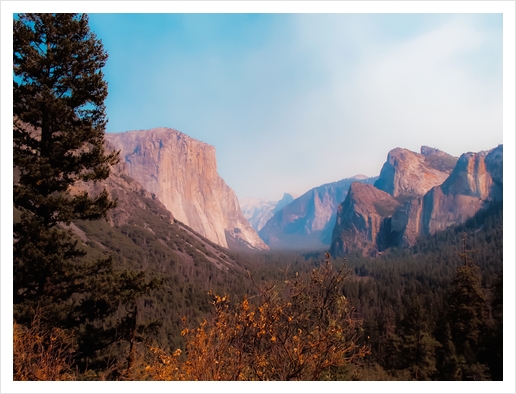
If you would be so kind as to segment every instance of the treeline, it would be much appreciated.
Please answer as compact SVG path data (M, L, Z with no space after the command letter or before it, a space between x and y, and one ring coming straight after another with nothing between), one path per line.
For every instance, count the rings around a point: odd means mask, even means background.
M362 379L443 380L503 380L503 351L502 347L503 327L503 209L500 203L478 214L464 224L419 240L411 250L393 250L382 258L372 259L356 256L349 256L347 263L355 272L356 277L345 286L345 294L355 301L357 310L364 320L364 338L371 347L372 353L366 361L365 367L358 376Z
M361 323L355 344L367 347L371 352L358 363L329 367L319 378L369 380L502 380L503 293L502 236L503 232L502 205L480 213L465 224L420 240L412 250L392 250L377 259L354 255L332 262L338 270L344 266L351 270L340 290L353 310L353 319ZM146 292L137 301L139 331L134 343L139 356L147 354L148 364L158 356L146 353L151 343L156 351L183 349L182 355L175 352L174 362L183 362L188 341L181 333L186 327L195 330L203 321L214 322L217 316L210 290L215 294L226 295L238 306L247 296L251 301L260 295L259 288L281 284L292 278L309 275L325 261L324 253L299 254L283 253L241 254L226 252L225 257L239 263L233 270L223 271L197 253L208 245L190 236L176 223L175 243L170 242L166 249L150 231L143 232L136 226L111 227L107 222L77 222L93 241L111 239L119 250L112 254L116 266L144 270L148 276L162 279L161 286ZM127 329L126 338L120 338L111 349L111 359L99 364L90 363L84 374L73 376L82 379L122 379L127 365L131 330ZM191 263L176 261L171 249L192 253ZM114 324L116 318L123 318L125 312L120 311L111 319L106 319L106 324ZM456 295L462 292L471 298L462 299ZM474 308L470 311L460 311L463 306ZM460 321L462 315L469 316L467 321ZM115 359L119 369L114 369Z
M503 205L499 203L490 206L462 224L420 239L412 248L391 250L376 258L364 257L354 252L345 259L338 259L333 263L339 267L345 264L353 273L343 288L343 293L354 306L358 318L363 320L361 343L370 347L372 353L365 358L362 366L339 370L336 375L346 379L369 380L503 380ZM281 280L288 274L309 272L323 260L324 252L315 252L302 255L291 253L273 253L256 256L250 266L255 270L255 277L262 281Z
M365 380L503 380L503 205L499 203L489 206L464 223L427 237L421 237L414 247L404 250L392 249L378 258L364 257L357 253L333 262L337 266L344 264L354 273L344 286L344 294L356 308L357 318L363 319L362 343L370 346L371 354L365 358L362 366L343 369L335 373L339 378ZM313 252L301 256L289 253L256 256L253 266L259 280L281 280L287 274L306 272L314 268L322 261L323 253Z
M357 338L357 345L365 346L371 351L362 361L360 366L350 365L329 368L320 378L370 380L419 380L502 379L503 298L502 293L503 210L501 205L496 205L461 225L422 239L411 250L392 250L378 258L366 258L357 254L333 263L339 269L345 264L352 273L343 283L342 292L354 310L353 319L362 322ZM113 227L104 221L84 221L76 223L89 237L88 257L93 260L112 255L115 267L143 270L147 276L162 279L160 286L143 293L137 302L139 331L134 343L139 355L145 354L146 344L155 343L154 349L187 349L187 340L180 332L186 327L196 327L205 318L211 321L214 316L213 299L208 293L212 289L215 294L226 295L237 304L247 297L256 297L259 292L253 282L261 287L281 283L290 278L309 274L324 261L324 254L315 252L310 254L282 253L239 254L226 251L224 257L239 264L227 271L221 270L205 257L207 253L215 257L223 251L209 252L207 242L192 237L177 223L172 227L175 231L153 224L154 233L134 225ZM95 365L92 353L84 373L73 377L81 379L123 379L131 338L130 314L126 320L125 337L119 337L110 349L111 358ZM104 320L105 327L115 324L117 318L124 322L125 311L121 310L112 317ZM159 241L160 231L166 230L170 240L166 247ZM111 247L109 253L94 247L97 241ZM179 251L189 256L191 260L180 259L171 251ZM57 333L70 340L68 332L57 326ZM462 299L456 295L462 291L471 298ZM471 311L460 312L463 306L474 307ZM468 315L468 321L461 321L459 316ZM76 361L68 360L78 371ZM185 316L187 325L180 319ZM132 220L140 220L136 214Z

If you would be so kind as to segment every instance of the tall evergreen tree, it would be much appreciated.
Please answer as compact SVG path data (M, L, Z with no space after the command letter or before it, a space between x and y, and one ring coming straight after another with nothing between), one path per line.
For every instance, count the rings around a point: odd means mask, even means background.
M470 346L476 346L480 343L482 332L486 324L486 319L487 303L483 288L479 269L466 254L467 251L463 251L462 255L464 260L464 264L458 268L452 283L452 291L449 298L449 310L453 337L457 347L459 348L463 346L468 342Z
M458 268L452 283L452 291L448 300L449 308L448 313L452 337L459 359L462 372L462 380L484 380L490 378L487 366L479 364L479 351L488 327L487 316L488 305L482 284L480 271L468 254L473 252L466 249L466 233L463 237L463 250L461 254L463 265Z
M494 288L494 297L491 303L492 317L493 317L484 346L484 350L482 357L487 363L493 380L503 380L503 273L501 273L495 283Z
M20 323L29 325L36 309L42 310L47 325L65 328L75 328L79 346L78 353L90 363L99 350L127 337L135 338L135 332L142 327L137 325L136 301L141 295L158 284L155 280L148 283L143 273L115 271L111 258L96 260L88 259L71 232L65 227L77 219L93 220L104 218L116 202L110 199L106 190L95 196L74 192L72 187L78 182L96 182L108 178L111 165L118 162L118 152L106 153L104 146L104 134L107 121L104 102L107 96L107 86L102 71L108 57L101 43L89 29L87 14L22 14L15 17L13 33L14 55L13 97L14 173L14 208L21 212L21 219L14 224L14 293L14 319ZM119 313L118 323L111 317L125 305L130 307L125 317Z
M75 260L85 254L77 246L70 233L57 224L67 224L76 219L97 219L105 217L107 211L115 205L105 190L95 198L84 192L71 196L71 187L78 181L97 181L109 177L109 166L117 162L117 153L106 154L104 150L104 136L106 121L104 101L107 96L107 86L101 70L108 58L101 43L89 29L87 15L67 14L21 14L14 21L13 41L14 45L13 118L15 184L14 189L14 207L21 211L21 222L14 224L14 295L15 311L21 319L25 314L20 307L58 303L69 299L72 294L82 291L88 278L109 268L110 260L79 266Z
M402 338L402 353L406 363L406 367L410 370L411 376L416 380L431 380L437 372L435 354L438 344L431 334L429 327L429 317L428 312L423 306L419 297L415 297L407 303L409 303L407 316L401 323L403 333Z

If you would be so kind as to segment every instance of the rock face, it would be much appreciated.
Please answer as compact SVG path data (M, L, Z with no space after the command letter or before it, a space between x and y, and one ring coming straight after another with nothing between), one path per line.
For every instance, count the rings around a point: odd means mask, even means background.
M217 271L230 274L243 271L241 265L225 249L205 238L174 218L170 212L159 200L128 175L126 163L122 162L112 167L108 178L98 182L78 182L69 190L73 194L85 191L94 196L106 189L112 198L117 198L117 206L107 213L107 224L104 220L94 221L78 221L62 227L71 229L83 243L85 247L92 247L102 254L114 254L119 264L132 268L156 270L166 276L180 272L182 277L190 275L187 268L196 265L206 268L206 264L213 264ZM108 151L114 151L107 142ZM220 277L219 273L214 273L213 277ZM222 276L220 280L224 282L226 277Z
M268 244L271 249L314 249L327 248L330 243L338 206L345 198L350 184L355 181L366 183L373 183L377 178L368 178L362 174L351 178L347 178L340 181L323 185L310 190L278 211L274 215L259 232L260 237Z
M110 176L106 179L100 182L77 182L70 190L72 194L81 191L86 191L92 195L98 195L103 189L107 190L112 198L117 199L117 206L108 212L108 220L112 226L116 226L120 227L129 223L136 210L147 211L153 215L157 215L161 221L170 224L174 224L174 216L157 200L156 195L150 193L137 182L129 176L127 166L125 162L120 162L116 165L111 167ZM108 142L106 144L107 151L111 152L116 149Z
M378 242L384 225L384 219L391 216L400 206L400 203L391 195L371 185L355 182L350 185L349 191L343 203L339 205L337 215L336 223L333 232L332 238L331 253L336 256L346 254L353 250L358 250L365 254L374 254Z
M253 228L257 231L261 230L269 219L277 212L294 200L294 198L290 193L285 193L280 201L271 201L259 198L247 197L241 200L240 201L240 206L243 214Z
M458 160L436 149L423 147L420 154L397 148L391 151L373 191L353 184L346 199L339 208L336 224L333 232L331 250L335 256L345 254L352 250L359 250L366 254L373 255L392 246L405 247L413 245L419 236L431 234L463 222L493 201L502 201L503 193L503 145L487 152L465 153ZM378 204L385 208L379 211ZM385 192L379 194L379 189Z
M268 249L251 226L247 222L240 209L236 195L218 174L216 168L215 148L172 129L166 128L159 128L149 130L107 134L106 138L120 153L121 160L126 163L129 176L133 178L158 199L173 215L178 220L208 239L224 247L228 247L229 243L254 249Z
M442 230L451 225L463 222L471 217L489 202L494 201L502 201L503 193L503 146L501 145L489 152L467 153L463 154L458 161L453 171L446 181L440 186L435 187L426 194L422 200L422 223L421 234L430 234Z
M406 149L396 148L389 152L386 163L383 166L379 178L375 183L375 187L388 193L395 197L402 196L419 196L423 195L434 186L441 185L446 179L451 172L457 160L458 159L436 149L423 146L421 149L421 154L416 153Z

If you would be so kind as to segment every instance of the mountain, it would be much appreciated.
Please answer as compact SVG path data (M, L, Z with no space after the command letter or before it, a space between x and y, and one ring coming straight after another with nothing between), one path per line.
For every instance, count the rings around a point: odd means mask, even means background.
M243 214L253 228L257 231L261 230L268 220L277 212L294 200L293 194L285 193L280 201L269 201L269 200L251 197L247 197L240 200L240 206Z
M366 254L373 254L383 229L384 219L392 215L401 205L398 200L386 192L381 190L370 184L362 184L358 182L353 182L350 186L349 191L345 199L339 206L337 212L335 225L333 231L331 249L335 255L339 255L346 254L353 250L359 250Z
M103 227L108 233L119 232L130 239L132 234L139 233L143 240L142 246L157 240L153 248L161 252L164 248L176 255L174 260L188 262L192 260L191 255L186 250L191 249L190 253L204 256L203 260L210 262L220 269L222 268L237 267L236 263L227 256L227 250L212 242L177 220L159 200L128 175L127 164L122 162L112 167L108 178L100 182L77 182L70 190L71 194L87 191L91 195L96 195L106 188L112 199L117 199L117 206L108 212L107 221L79 221L71 225L72 230L86 243L95 240L95 244L102 250L107 250L115 247L115 251L124 254L128 251L120 245L116 246L117 241L108 237L103 237L92 229L96 227ZM137 256L133 256L134 260L139 260ZM183 247L177 247L180 242ZM181 239L179 243L177 237ZM187 242L183 242L186 238Z
M319 186L310 190L278 211L274 215L259 232L260 237L267 243L271 249L319 249L327 247L330 243L336 215L338 204L343 201L352 182L372 183L378 178L369 178L363 175L358 175L354 177L343 179L339 181Z
M423 195L433 187L442 184L448 177L458 159L450 155L437 149L423 146L420 154L401 148L395 148L388 153L387 160L381 169L380 176L373 186L390 194L394 197L403 196L418 196Z
M433 234L453 225L461 224L481 210L488 207L490 203L502 200L503 182L503 145L491 150L474 153L465 153L458 159L434 148L421 147L421 155L398 147L390 151L379 178L374 185L374 191L371 187L365 188L357 184L352 184L346 200L339 207L336 223L332 236L331 251L334 256L343 255L355 249L365 254L374 255L392 246L399 247L412 246L421 235Z
M127 165L128 174L152 194L172 213L175 218L208 239L224 247L264 250L268 248L243 216L235 193L217 173L216 166L215 147L194 139L176 130L167 128L157 128L148 130L106 134L106 140L120 151L121 158Z
M422 234L431 234L457 223L461 223L486 206L488 202L502 201L503 195L503 146L501 145L490 151L483 151L476 153L466 153L461 156L448 179L440 186L435 187L426 194L422 201Z

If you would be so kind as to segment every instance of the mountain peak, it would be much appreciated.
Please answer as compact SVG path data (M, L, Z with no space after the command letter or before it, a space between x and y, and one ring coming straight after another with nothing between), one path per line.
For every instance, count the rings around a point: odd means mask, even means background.
M354 176L349 179L361 180L364 180L369 178L371 178L363 174L358 174Z
M423 145L420 149L420 153L424 156L428 156L432 154L435 154L444 153L444 152L438 149Z
M404 148L395 148L388 153L387 160L383 166L379 178L375 183L376 187L390 194L395 197L404 195L409 196L423 195L433 187L442 184L446 179L450 173L457 159L449 155L434 148L421 147L426 155L416 153Z
M275 213L279 211L284 207L294 201L294 196L293 198L292 194L288 193L285 192L282 198L276 205L273 210L273 213Z
M228 247L228 238L235 244L248 245L261 249L268 249L245 219L240 209L237 198L234 192L217 173L215 151L214 147L171 128L157 128L114 134L106 134L106 140L118 149L122 160L126 163L129 175L143 186L149 192L155 194L160 201L177 219L210 240L224 247ZM238 237L244 242L236 242Z

